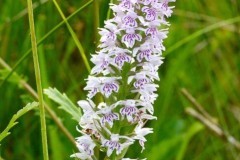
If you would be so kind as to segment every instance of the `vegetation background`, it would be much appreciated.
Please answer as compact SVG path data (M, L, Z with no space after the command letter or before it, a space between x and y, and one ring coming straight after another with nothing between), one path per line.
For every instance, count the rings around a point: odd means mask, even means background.
M159 97L155 103L155 114L159 119L146 124L154 129L154 134L149 135L145 150L140 156L138 144L130 148L129 157L146 157L151 160L227 160L240 159L240 148L230 143L225 139L231 135L240 141L240 4L240 0L178 0L171 4L175 6L173 15L169 20L171 24L168 37L164 43L167 50L164 54L165 60L159 72L161 76L160 87L158 91ZM11 67L15 66L31 47L26 0L0 0L0 113L0 133L4 130L12 116L19 110L28 103L35 100L23 86L22 79L36 90L32 55L27 56L16 68L14 73L6 82L6 77L9 73L6 64ZM81 99L85 99L87 93L83 90L88 73L74 40L64 23L51 34L46 37L38 47L43 85L44 88L55 87L61 92L65 92L74 103ZM18 124L11 130L11 134L1 142L0 151L0 159L13 160L42 160L42 151L39 114L36 109L21 117ZM98 3L90 3L68 21L82 45L88 59L95 52L98 36L96 32L97 22L102 26L107 16L109 0L99 0ZM53 28L63 20L52 0L33 0L36 32L38 42L43 37ZM47 123L50 159L55 160L66 160L76 149L69 139L63 134L51 117L47 114ZM58 109L58 105L50 100L45 95L45 101L52 109L70 133L75 137L80 135L76 130L77 123L65 112ZM67 18L90 0L57 0L58 4ZM181 93L181 88L186 88L195 98L212 118L212 121L205 116ZM225 131L223 135L217 134L189 113L189 107L193 110L198 111L197 117L203 117L202 121L210 121L212 126L216 125ZM95 5L99 5L99 15L97 10Z

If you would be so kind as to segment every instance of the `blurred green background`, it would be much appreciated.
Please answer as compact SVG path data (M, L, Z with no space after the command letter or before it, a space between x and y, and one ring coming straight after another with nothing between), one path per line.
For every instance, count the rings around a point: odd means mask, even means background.
M161 67L159 73L161 78L160 87L158 91L159 97L155 103L155 114L159 120L150 122L146 125L154 128L154 134L147 136L146 150L141 154L140 158L146 157L150 160L227 160L240 159L240 150L235 147L206 127L191 115L185 112L186 107L196 108L180 93L181 88L186 88L212 117L220 127L230 135L240 140L240 0L177 0L173 5L175 6L174 13L169 20L171 24L169 31L169 36L164 43L166 47L164 63ZM61 92L65 92L74 103L81 99L85 99L87 94L83 90L88 73L77 48L65 24L64 24L46 38L38 48L42 78L44 88L55 87ZM13 67L31 47L26 0L0 0L0 56L9 66ZM39 113L35 111L31 111L19 119L19 124L11 130L11 135L1 142L0 151L0 157L7 160L42 160L42 152ZM1 60L0 69L0 132L4 130L12 116L20 109L28 103L33 101L33 97L20 85L20 79L15 76L10 77L7 82L2 83L8 73ZM68 21L81 42L88 58L96 49L96 38L95 29L96 13L92 3ZM62 20L55 6L51 0L34 0L35 22L37 41L43 37ZM70 159L69 156L76 151L74 146L59 129L51 117L47 115L47 123L50 159L57 160L63 160ZM15 69L19 76L36 90L33 63L31 54ZM59 106L45 97L46 101L74 137L80 136L76 128L77 123L65 112L56 108ZM66 16L70 16L75 11L88 2L88 0L72 0L68 1L58 0L60 6ZM99 21L101 27L106 18L109 0L99 0ZM141 149L137 144L130 148L129 157L138 157Z

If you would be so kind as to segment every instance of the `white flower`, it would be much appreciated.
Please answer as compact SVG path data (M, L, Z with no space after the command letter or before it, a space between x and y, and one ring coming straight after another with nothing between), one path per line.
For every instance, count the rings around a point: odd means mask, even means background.
M136 104L136 100L124 100L126 101L121 101L120 100L119 105L124 105L120 110L121 115L124 117L126 116L126 117L128 121L128 122L133 123L136 116L137 116L138 108L137 109L135 102Z
M92 55L91 61L96 65L92 68L91 73L92 74L98 73L96 74L103 73L105 75L111 72L113 72L111 68L109 67L109 63L110 64L112 60L110 56L108 56L110 55L102 52L98 52L98 54L96 54Z
M79 149L80 153L76 153L70 156L72 157L76 157L82 159L89 159L93 160L91 156L95 155L92 153L94 153L93 149L94 149L96 145L95 144L89 135L84 135L82 136L77 138L76 144L78 149Z
M151 113L149 114L148 115L147 110L150 108L146 107L141 107L143 108L140 108L138 113L139 113L137 117L137 118L139 122L139 124L144 124L144 121L147 120L156 120L157 118L157 117L152 115Z
M138 22L137 24L136 18L138 17L136 13L133 11L128 11L126 15L122 18L123 23L123 27L125 28L138 27Z
M113 125L113 121L115 120L119 120L119 115L117 113L113 113L112 110L118 105L114 104L110 106L107 106L105 102L104 104L103 102L98 105L101 106L101 108L99 107L97 107L101 109L95 113L98 114L100 114L102 116L100 120L101 125L103 126L107 125L105 124L108 123L111 129Z
M119 33L119 30L116 25L112 23L112 22L108 20L109 21L105 21L105 28L101 28L99 32L99 33L101 36L100 40L101 44L99 46L100 48L104 48L106 47L110 48L115 46L117 38L117 34Z
M126 34L122 37L122 41L126 46L128 48L132 48L134 45L136 40L137 41L141 41L142 37L140 34L134 32L136 31L133 29L128 29L127 31L126 29Z
M89 76L87 83L87 85L84 89L89 91L88 97L91 98L98 92L100 92L105 96L108 98L113 92L118 92L119 86L117 80L120 78L118 77L97 77Z
M158 18L158 14L156 9L155 8L151 8L146 6L142 8L142 11L146 14L146 18L145 16L146 20L151 21L153 21L157 19Z
M145 101L139 100L137 101L136 102L136 106L142 106L151 114L153 114L154 110L152 103L148 102L150 101Z
M157 80L159 81L160 79L158 74L158 70L159 66L163 63L161 59L163 59L158 57L159 56L151 56L150 60L149 58L150 63L143 63L142 66L142 70L141 72L145 73L149 77L151 81Z
M100 91L99 90L101 84L101 80L98 78L93 76L89 76L87 80L88 80L87 82L87 86L83 89L85 90L89 90L88 97L91 98L94 96L95 96L96 93Z
M146 140L145 136L148 134L153 133L153 129L151 128L143 128L141 127L143 126L139 125L135 128L134 132L135 131L136 136L134 136L134 140L135 139L139 140L139 142L142 147L142 151L145 149L144 144L147 140Z
M166 17L170 17L172 13L172 9L175 7L170 7L168 6L168 2L175 2L175 0L163 0L163 2L158 4L158 5L155 6L160 9L161 9L162 14L166 16Z
M113 92L118 92L119 86L117 82L116 80L115 82L115 78L109 77L110 78L106 78L104 82L103 83L103 84L100 89L101 93L107 97L108 98L112 93Z
M78 101L78 105L83 109L83 114L80 120L79 125L86 130L91 130L92 133L96 133L97 132L97 128L96 127L100 128L100 126L94 123L94 120L100 119L99 118L95 111L96 107L96 106L93 102L92 100L88 99L88 101L84 100Z
M102 145L103 147L107 147L107 156L110 157L113 151L116 150L116 154L119 155L122 151L124 149L133 143L133 140L130 138L126 136L120 136L117 134L111 134L110 140L104 139L102 139ZM122 143L118 142L121 140L119 139L124 140L126 141Z
M129 10L133 10L135 8L133 8L135 4L136 4L138 0L121 0L121 2L119 6L123 7Z
M115 48L109 52L109 55L114 57L112 63L112 65L116 66L117 68L118 66L118 69L122 70L122 66L123 66L125 62L129 63L133 62L133 58L129 55L131 52L129 50L120 48Z

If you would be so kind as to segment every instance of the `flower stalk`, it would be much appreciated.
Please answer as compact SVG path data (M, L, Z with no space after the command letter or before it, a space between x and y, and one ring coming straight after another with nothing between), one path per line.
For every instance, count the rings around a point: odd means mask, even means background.
M175 0L118 0L118 4L109 4L113 14L113 18L106 21L104 27L100 29L99 33L101 37L98 49L91 59L95 66L92 68L91 73L87 80L87 84L84 89L88 91L87 100L82 100L78 102L84 113L79 122L81 129L82 136L77 138L76 142L79 152L72 155L71 157L76 157L82 159L96 159L96 149L105 155L105 159L129 159L124 157L129 146L137 140L144 151L144 143L147 141L145 136L153 132L153 128L145 128L144 126L147 121L157 119L153 115L154 109L153 104L157 97L156 91L159 86L156 82L160 80L158 73L158 69L162 63L162 53L165 49L162 43L167 36L169 23L165 19L171 16L173 7L169 6L169 3ZM102 96L103 102L98 103L93 103L97 96Z
M45 113L43 97L41 79L41 77L39 63L37 49L36 37L35 33L34 20L32 2L32 0L29 0L27 1L28 7L29 22L30 28L31 40L33 57L35 73L37 89L39 100L39 108L40 114L41 130L42 140L43 154L44 160L48 160L49 159L48 155L48 151L47 134L46 128Z

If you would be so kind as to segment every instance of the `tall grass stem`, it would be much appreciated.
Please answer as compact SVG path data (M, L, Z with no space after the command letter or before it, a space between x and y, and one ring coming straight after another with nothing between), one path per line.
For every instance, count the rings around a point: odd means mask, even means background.
M34 66L36 81L37 89L39 100L39 108L40 114L41 130L42 140L43 154L44 160L49 160L48 153L47 134L45 116L45 112L43 100L43 96L41 80L41 76L39 64L38 57L37 49L37 45L35 33L34 20L32 2L32 0L28 0L28 9L29 21L31 38L32 50L33 56Z
M82 45L78 39L76 35L68 22L65 16L60 7L56 1L57 0L53 0L54 3L59 13L66 24L67 27L76 45L79 50L80 54L82 58L86 68L87 68L88 72L92 71L91 70L91 68L87 58L84 50Z
M99 0L94 0L93 4L94 8L94 39L95 37L94 41L96 46L98 45L99 36L98 32L99 24Z

